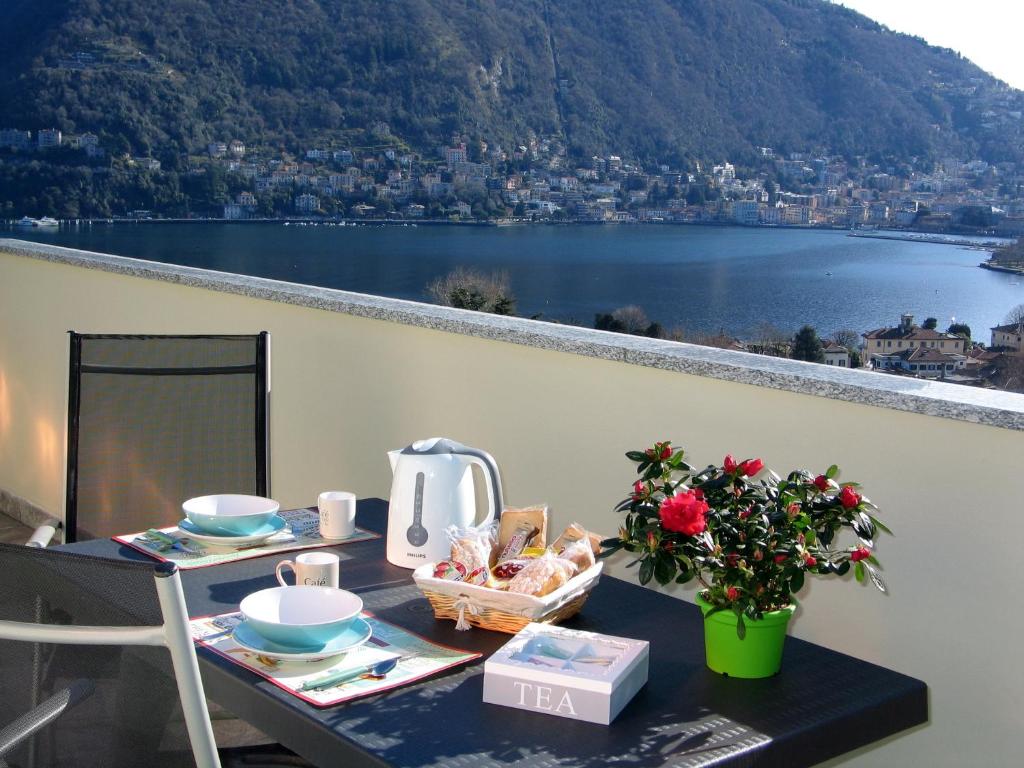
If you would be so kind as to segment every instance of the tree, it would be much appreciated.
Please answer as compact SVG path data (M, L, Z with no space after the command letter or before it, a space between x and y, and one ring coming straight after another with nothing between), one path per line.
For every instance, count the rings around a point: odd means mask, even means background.
M932 317L927 317L924 321L921 328L928 330L936 330L938 322L936 318Z
M629 305L615 310L611 313L599 313L595 315L594 327L599 330L604 330L654 338L663 338L664 330L659 323L650 321L641 307L634 305Z
M959 323L953 322L947 329L947 333L953 334L961 336L967 340L969 347L971 338L971 327L965 323Z
M515 311L515 298L510 289L507 273L498 273L486 274L476 270L459 267L447 275L435 279L427 288L428 295L439 305L485 312L500 315L513 315Z
M849 351L853 351L859 346L860 334L851 329L839 329L832 334L831 339L837 344L844 347Z
M749 351L760 354L776 357L789 357L790 337L788 333L768 322L763 322L758 325L748 346Z
M793 340L792 358L810 362L823 363L825 359L822 344L813 326L805 325L798 331Z
M640 334L649 327L650 321L642 308L636 305L628 305L617 309L613 311L612 316L623 328L624 332L636 335Z
M1020 304L1011 309L1005 318L1004 323L1008 325L1024 325L1024 304Z

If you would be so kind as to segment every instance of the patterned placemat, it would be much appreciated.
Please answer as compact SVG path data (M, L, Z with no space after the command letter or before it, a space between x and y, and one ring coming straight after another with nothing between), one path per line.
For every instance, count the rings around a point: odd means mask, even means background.
M365 644L340 656L318 661L285 661L261 655L240 646L235 641L232 634L235 627L244 621L242 613L232 612L217 616L198 618L189 623L194 641L268 680L276 686L317 707L324 707L379 693L417 681L447 669L478 659L483 654L464 651L435 643L365 612L360 615L371 627L372 635ZM324 679L329 675L356 669L397 657L398 664L382 678L363 676L320 690L299 690L304 683Z
M344 539L330 540L321 537L319 531L319 512L314 508L301 508L277 513L288 523L283 529L260 544L242 546L212 545L194 540L176 526L157 529L164 537L170 537L174 543L170 543L162 536L159 540L149 531L111 537L116 541L163 562L172 562L182 569L199 568L290 551L339 545L381 537L377 534L357 527L353 535Z

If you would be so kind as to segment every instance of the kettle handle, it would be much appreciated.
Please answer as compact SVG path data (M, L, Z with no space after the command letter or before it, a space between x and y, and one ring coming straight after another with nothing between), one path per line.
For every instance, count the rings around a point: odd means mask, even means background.
M503 501L499 471L496 463L492 456L485 451L461 445L453 453L467 456L472 463L479 464L484 470L488 502L491 512L490 516L474 523L474 528L499 517L503 510Z

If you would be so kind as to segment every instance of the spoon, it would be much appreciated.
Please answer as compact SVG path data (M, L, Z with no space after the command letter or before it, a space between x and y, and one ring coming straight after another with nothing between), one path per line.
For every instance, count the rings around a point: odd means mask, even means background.
M376 663L338 672L316 680L304 682L300 687L298 691L321 690L333 687L345 682L364 676L377 677L384 677L396 667L401 658L397 656Z

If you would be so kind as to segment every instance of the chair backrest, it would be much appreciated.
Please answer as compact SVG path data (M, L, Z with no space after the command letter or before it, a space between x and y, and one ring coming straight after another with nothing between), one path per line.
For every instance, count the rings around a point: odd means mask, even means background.
M174 524L182 518L181 503L191 497L215 493L240 493L268 496L270 492L268 417L269 403L269 334L218 336L93 335L70 332L68 444L65 532L66 541L107 536Z
M149 768L184 765L217 766L218 760L177 570L167 564L140 563L92 557L69 552L0 544L0 761L16 767L145 765Z

